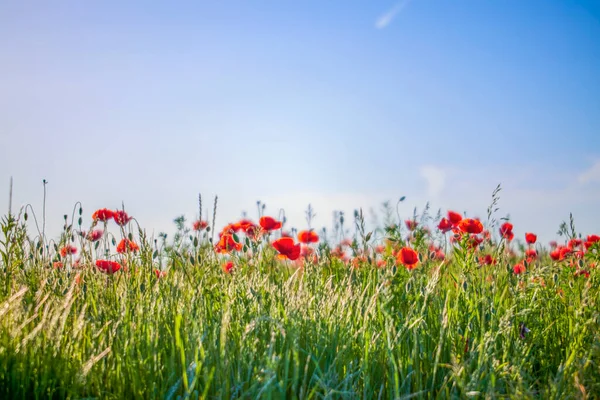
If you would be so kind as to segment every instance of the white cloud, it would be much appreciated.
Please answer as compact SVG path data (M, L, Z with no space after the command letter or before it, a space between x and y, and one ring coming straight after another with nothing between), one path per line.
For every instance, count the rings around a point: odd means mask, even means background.
M392 8L378 18L375 23L375 27L378 29L382 29L386 28L401 11L409 4L411 0L402 0L394 5Z
M578 181L580 184L595 183L600 183L600 160L595 162L592 166L583 172L578 176Z
M420 175L426 180L427 184L427 195L431 197L436 198L441 194L445 186L446 174L444 170L440 168L433 166L424 166L420 168Z

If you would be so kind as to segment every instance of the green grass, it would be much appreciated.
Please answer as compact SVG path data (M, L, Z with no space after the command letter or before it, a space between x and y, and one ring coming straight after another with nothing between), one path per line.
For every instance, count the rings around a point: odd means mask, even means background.
M109 276L98 271L91 263L111 245L107 237L98 247L76 238L81 246L82 268L78 270L51 268L56 256L51 244L46 248L40 237L30 239L22 223L6 217L3 222L2 257L0 280L0 399L73 398L168 398L259 398L263 399L370 398L390 399L405 398L598 398L600 391L600 307L599 274L587 259L579 266L590 270L590 277L576 276L568 262L552 262L546 255L528 267L526 274L514 275L510 258L497 243L485 249L499 255L498 265L479 267L470 251L456 251L443 262L426 260L410 271L388 258L386 267L377 268L371 258L355 269L328 255L327 246L321 245L319 263L306 262L302 268L277 260L273 248L265 244L248 243L255 249L253 257L234 255L235 269L228 275L221 268L224 257L214 253L205 236L178 236L176 242L161 248L148 242L140 229L136 239L143 247L137 255L127 257L128 269ZM154 270L160 258L166 260L167 274L157 279ZM68 226L62 240L72 234Z

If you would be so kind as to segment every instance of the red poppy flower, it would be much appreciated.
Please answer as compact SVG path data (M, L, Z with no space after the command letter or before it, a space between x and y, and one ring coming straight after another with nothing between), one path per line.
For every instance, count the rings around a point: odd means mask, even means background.
M245 233L248 237L253 239L257 237L257 236L260 232L260 230L259 226L252 224L253 225L246 226L244 230Z
M298 234L298 240L302 243L308 244L309 243L315 243L319 241L319 237L318 234L311 230L312 231L308 231L304 230L306 231L300 231Z
M567 247L564 247L560 249L560 258L561 260L565 258L570 254L572 250Z
M105 208L103 209L99 209L95 211L92 215L92 219L95 221L99 220L105 222L114 217L114 213L110 210Z
M461 214L453 211L448 211L448 218L452 224L452 225L456 226L460 223L463 218Z
M582 276L586 278L588 278L590 277L590 273L588 271L584 270L580 270L576 272L575 275Z
M469 218L465 219L462 219L459 224L459 227L462 232L467 233L474 234L478 234L482 232L483 231L483 227L482 223L478 220Z
M340 242L340 245L345 246L352 246L353 241L351 240L353 239L346 238L344 239Z
M491 255L487 254L482 259L481 257L479 261L481 265L492 265L496 264L496 261Z
M418 224L416 221L412 220L406 220L405 223L409 231L413 231L417 228Z
M96 265L101 271L105 273L112 274L116 272L120 269L121 269L121 265L117 262L108 260L96 260Z
M405 266L409 270L415 269L419 261L418 253L411 248L405 247L399 250L399 252L397 257L397 261Z
M586 242L584 244L585 248L587 249L593 245L595 243L600 241L600 236L596 235L588 235L587 238Z
M441 261L445 259L445 254L442 249L436 249L433 253L433 259L435 259Z
M550 257L555 261L561 261L565 259L565 258L571 251L569 248L565 247L558 246L550 253Z
M284 237L274 241L272 244L275 249L280 253L281 258L287 258L291 260L295 260L299 257L301 252L301 248L300 244L294 244L294 240L288 237Z
M83 236L88 240L92 242L95 242L99 240L103 235L103 230L99 229L89 232L86 236L85 232L82 232L82 236Z
M513 229L513 225L509 222L505 222L500 228L499 230L501 237L505 238L509 241L511 241L514 237L514 235L512 231Z
M527 233L525 234L526 242L529 244L535 244L537 239L537 235L536 235L532 233Z
M518 275L519 274L524 273L526 270L525 265L524 267L523 263L519 263L515 265L514 265L513 269L514 273Z
M162 271L158 269L155 269L154 272L157 279L159 279L166 276L167 273L164 270Z
M222 266L223 272L227 273L231 273L234 267L234 265L233 261L226 261Z
M61 257L65 258L67 254L74 254L77 252L77 248L69 244L60 249L60 253Z
M243 219L232 225L235 232L237 232L241 230L245 232L249 228L255 225L254 224L251 220L245 219Z
M483 239L476 235L471 235L468 240L467 243L471 249L476 249L483 241Z
M139 246L134 242L126 238L125 238L121 240L117 246L116 250L118 253L135 252L139 250Z
M577 247L581 246L583 243L582 239L576 238L574 239L569 240L567 247L572 250Z
M221 236L225 234L232 234L239 231L242 228L235 224L231 224L231 223L224 227L220 233L220 237Z
M345 253L342 248L341 245L339 245L331 251L330 255L333 257L341 259L344 259L345 257Z
M445 218L442 218L437 227L438 227L438 229L444 233L445 233L451 230L453 226L453 223L448 219L444 217Z
M236 242L231 234L223 234L220 239L218 243L215 247L216 251L220 253L227 253L233 250L238 251L242 250L243 246L241 243Z
M279 229L282 227L282 222L278 221L273 218L269 216L264 216L260 218L259 223L262 228L266 231L271 231Z
M385 246L381 245L377 245L374 250L375 250L375 253L380 254L382 254L385 250Z
M587 241L593 243L600 241L600 236L596 235L588 235L587 237Z
M553 249L557 247L558 245L556 241L550 241L549 244L549 246Z
M113 218L116 223L121 226L123 226L127 224L132 218L128 216L128 215L125 211L121 210L118 210L113 213Z
M534 249L527 249L525 252L526 257L528 257L530 259L536 259L537 257L537 251Z
M58 261L53 263L53 268L57 269L61 269L64 268L64 264L62 262Z
M200 231L208 227L208 222L203 220L197 220L193 222L192 226L193 230L198 231Z

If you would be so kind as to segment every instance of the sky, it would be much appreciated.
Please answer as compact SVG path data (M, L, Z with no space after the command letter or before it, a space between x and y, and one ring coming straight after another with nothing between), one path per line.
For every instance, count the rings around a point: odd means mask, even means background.
M541 242L555 239L559 224L572 213L581 234L600 232L600 1L519 0L283 1L55 1L0 1L0 215L8 212L9 179L13 177L13 211L28 203L42 215L43 179L47 180L47 232L58 234L76 202L82 201L87 224L94 209L124 207L150 232L173 231L173 218L183 214L190 221L198 217L198 193L211 216L214 196L218 194L217 227L238 219L243 211L256 220L256 200L266 204L266 214L277 215L284 208L290 227L305 228L304 212L310 202L316 213L313 228L331 227L333 210L345 210L349 222L354 209L377 210L385 199L395 204L400 196L407 196L397 211L406 219L429 202L433 211L451 209L484 218L496 185L501 184L498 217L510 217L518 237L526 231L538 232Z

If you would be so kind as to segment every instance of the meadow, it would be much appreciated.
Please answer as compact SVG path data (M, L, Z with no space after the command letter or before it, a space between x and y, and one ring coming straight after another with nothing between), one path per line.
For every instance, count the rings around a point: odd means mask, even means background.
M46 238L31 207L2 217L0 240L0 399L132 399L220 399L224 398L279 399L363 398L367 399L518 398L600 398L600 298L599 283L600 237L591 232L578 233L572 220L562 225L556 243L538 244L535 232L516 238L510 221L495 218L497 190L486 218L473 219L449 210L400 217L388 203L383 224L368 232L361 209L349 217L339 212L330 230L310 230L312 209L307 212L307 226L302 230L287 229L284 215L265 215L259 203L256 219L245 218L223 227L214 227L217 199L211 216L203 215L201 203L196 220L175 219L177 233L153 238L125 210L101 209L86 213L78 203L65 222L60 238Z

